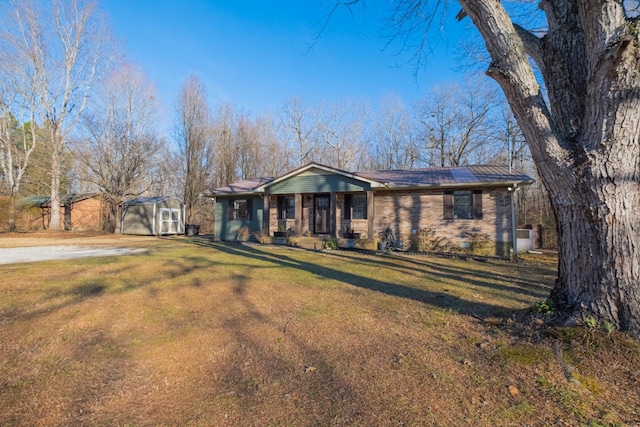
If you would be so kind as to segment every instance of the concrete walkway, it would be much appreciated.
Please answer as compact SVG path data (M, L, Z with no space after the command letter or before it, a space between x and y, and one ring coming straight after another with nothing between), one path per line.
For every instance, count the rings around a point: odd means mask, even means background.
M12 248L0 248L0 265L5 264L23 263L43 261L72 259L77 258L91 257L112 256L132 255L146 252L146 249L114 248L94 248L65 245L50 246L20 247Z

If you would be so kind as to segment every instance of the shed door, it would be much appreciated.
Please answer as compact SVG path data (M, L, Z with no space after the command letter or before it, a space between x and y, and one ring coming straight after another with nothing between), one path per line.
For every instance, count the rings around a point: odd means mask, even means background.
M177 234L179 229L181 211L178 209L160 208L160 234Z

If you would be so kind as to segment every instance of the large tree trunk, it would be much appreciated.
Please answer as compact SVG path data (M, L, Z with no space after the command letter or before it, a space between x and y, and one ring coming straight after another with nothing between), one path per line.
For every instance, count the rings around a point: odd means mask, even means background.
M640 339L640 150L640 51L636 21L625 17L622 3L610 0L547 0L541 3L548 21L548 32L542 39L514 25L498 0L459 0L480 31L493 60L488 72L502 87L528 143L542 180L548 190L557 219L559 236L559 271L552 297L567 320L575 320L587 315L610 322ZM538 65L545 81L548 97L544 97L526 55Z
M638 198L639 190L637 184L626 182L614 184L618 177L606 175L601 177L584 176L579 187L566 200L570 203L564 204L554 203L559 229L559 274L552 296L561 311L571 319L578 319L583 315L592 315L599 319L606 320L636 335L640 328L640 267L638 261L640 254L640 231L636 214L639 210ZM592 170L587 169L586 174L591 176ZM559 193L555 187L553 193ZM603 181L611 183L603 185Z
M120 203L113 207L112 212L113 210L115 223L113 232L115 233L113 234L121 234L121 229L122 223L121 225L122 213L122 204L125 201L121 201Z
M14 232L17 230L16 219L16 198L15 194L11 194L10 196L9 205L9 214L8 227L7 231L10 232Z
M60 181L61 169L62 167L59 152L55 147L52 148L51 165L51 182L50 205L50 214L49 231L58 231L61 229L60 202Z

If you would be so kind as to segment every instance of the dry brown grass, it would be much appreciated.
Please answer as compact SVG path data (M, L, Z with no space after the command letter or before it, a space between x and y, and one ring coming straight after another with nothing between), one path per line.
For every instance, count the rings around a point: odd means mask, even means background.
M640 422L639 345L623 336L584 329L559 329L537 324L522 310L545 297L554 278L553 264L462 261L427 257L398 257L365 255L353 252L327 253L271 246L215 244L203 239L110 236L84 236L67 244L149 247L150 251L141 255L0 266L0 425L40 426L109 425L285 426L348 425L372 426L411 425L461 426L628 425ZM2 236L0 245L14 246Z

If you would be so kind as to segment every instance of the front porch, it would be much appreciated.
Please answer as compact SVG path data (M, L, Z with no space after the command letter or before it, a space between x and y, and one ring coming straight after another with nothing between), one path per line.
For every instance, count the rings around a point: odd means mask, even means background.
M340 193L336 192L322 193L269 194L264 196L263 232L270 237L284 232L288 236L325 238L329 236L338 237L345 237L345 233L349 232L359 234L359 238L370 239L374 237L374 194L371 190L366 192Z

